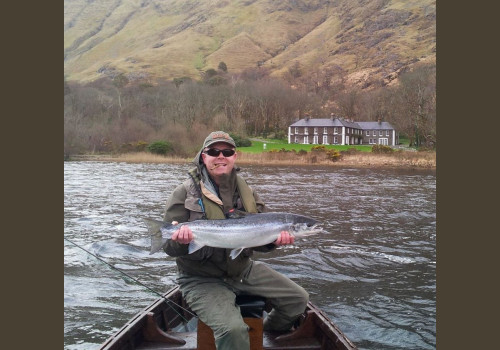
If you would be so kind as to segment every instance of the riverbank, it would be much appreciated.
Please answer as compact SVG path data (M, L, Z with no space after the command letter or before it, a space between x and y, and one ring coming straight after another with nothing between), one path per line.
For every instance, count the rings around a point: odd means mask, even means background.
M401 151L388 154L380 154L368 152L358 152L342 154L341 159L333 162L328 158L325 152L309 152L302 154L291 152L276 152L248 153L239 151L238 154L237 164L243 165L248 164L271 165L322 165L336 167L361 167L384 168L405 168L436 169L436 151L419 152ZM188 158L165 156L157 155L145 152L110 155L76 155L70 157L69 161L94 161L117 162L142 163L188 163L192 161L192 158Z

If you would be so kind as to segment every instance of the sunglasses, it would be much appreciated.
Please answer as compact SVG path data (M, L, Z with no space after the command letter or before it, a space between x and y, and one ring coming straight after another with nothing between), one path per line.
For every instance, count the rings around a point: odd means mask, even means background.
M220 150L216 148L211 148L204 152L204 153L208 155L213 157L217 157L222 153L224 157L230 157L234 155L235 154L235 150L233 149L228 149Z

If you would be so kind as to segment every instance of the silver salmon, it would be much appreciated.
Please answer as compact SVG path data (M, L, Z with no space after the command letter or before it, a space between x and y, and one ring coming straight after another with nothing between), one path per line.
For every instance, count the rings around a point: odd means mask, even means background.
M150 254L159 251L171 237L173 233L183 225L188 225L193 233L193 239L189 244L188 252L190 254L206 246L232 249L230 258L234 259L246 248L263 246L273 242L278 238L281 231L287 231L295 237L300 237L321 232L317 221L305 216L289 213L268 212L270 213L246 214L239 218L231 218L223 220L197 220L174 225L170 223L152 219L145 219L151 238L151 245Z

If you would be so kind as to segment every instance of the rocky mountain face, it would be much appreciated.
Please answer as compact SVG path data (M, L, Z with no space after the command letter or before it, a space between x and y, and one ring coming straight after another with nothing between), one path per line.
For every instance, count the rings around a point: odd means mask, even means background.
M388 84L417 62L435 62L436 48L436 1L426 0L179 0L64 0L64 67L66 80L86 82L105 76L125 75L130 81L141 80L152 82L159 79L171 79L185 77L200 79L205 71L218 68L220 62L224 62L229 73L236 74L253 69L264 69L272 76L285 78L299 68L302 76L325 75L334 71L343 71L350 82L358 84L375 80Z

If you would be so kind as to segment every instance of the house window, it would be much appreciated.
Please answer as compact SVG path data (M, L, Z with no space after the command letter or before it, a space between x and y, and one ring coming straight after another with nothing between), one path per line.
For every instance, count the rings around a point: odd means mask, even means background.
M370 132L368 129L366 132L366 136L370 136Z
M318 129L316 126L314 129L314 134L317 135L318 133Z
M379 138L378 143L382 145L388 145L388 139L386 138Z
M390 131L388 130L386 130L386 136L390 136Z
M318 137L319 136L315 135L313 137L313 144L318 144Z
M323 142L322 143L326 145L328 144L328 136L327 135L323 135Z
M298 138L299 137L295 136L294 143L298 143Z
M333 138L333 144L338 144L338 138L339 137L335 136Z
M307 135L308 135L308 129L306 126L304 129L304 134Z
M383 132L381 129L379 132L379 136L383 136Z
M338 127L334 127L334 134L338 134Z
M298 128L299 127L295 127L295 134L298 134L299 133Z
M308 137L309 136L305 136L304 139L304 144L309 144Z
M324 127L323 134L327 134L327 127Z
M349 128L346 128L346 133L349 133Z

